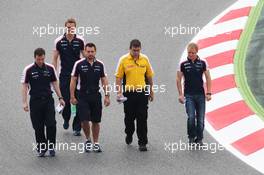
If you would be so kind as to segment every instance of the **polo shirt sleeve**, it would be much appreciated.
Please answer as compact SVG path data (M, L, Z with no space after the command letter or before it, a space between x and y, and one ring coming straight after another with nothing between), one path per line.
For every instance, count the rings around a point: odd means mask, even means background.
M181 72L181 63L183 62L180 61L177 66L177 71Z
M209 66L206 60L203 60L203 71L205 71L209 70Z
M62 37L57 37L59 38L55 39L54 44L54 50L56 51L60 51L60 43L59 45L61 38Z
M58 79L54 66L52 64L51 68L52 67L51 71L52 69L51 74L51 82L57 81Z
M21 79L21 83L29 83L29 77L30 79L29 74L28 68L25 68L22 73Z
M106 75L104 64L102 64L102 67L100 75L101 78L107 76L107 73Z
M118 78L123 78L124 74L124 72L123 59L121 58L120 57L119 62L117 66L115 76Z
M84 49L84 44L85 46L84 42L84 39L81 39L80 46L80 50L83 51Z
M79 48L82 52L84 49L84 47L85 43L84 45L85 42L83 37L79 35L76 35L76 37L78 40L80 44L79 47Z
M72 70L71 76L76 77L78 77L80 73L78 67L78 63L77 61L74 65L73 69Z
M148 58L145 60L147 60L146 71L146 76L151 78L152 77L154 76L154 72L152 67L150 63Z
M182 63L181 62L179 66L180 72L184 72L184 64Z

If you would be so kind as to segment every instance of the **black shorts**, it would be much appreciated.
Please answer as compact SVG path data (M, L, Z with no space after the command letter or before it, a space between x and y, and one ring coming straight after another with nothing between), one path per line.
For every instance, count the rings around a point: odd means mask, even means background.
M80 94L78 104L78 114L81 121L90 121L94 123L99 123L101 122L102 110L102 98L100 93L97 93L93 94Z

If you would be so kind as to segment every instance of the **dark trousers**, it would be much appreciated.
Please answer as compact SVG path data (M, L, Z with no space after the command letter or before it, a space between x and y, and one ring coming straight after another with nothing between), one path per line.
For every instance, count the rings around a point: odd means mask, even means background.
M148 109L148 95L145 95L145 93L129 92L125 92L123 96L127 97L127 101L124 102L124 110L125 116L124 120L125 126L125 132L128 136L132 136L135 130L135 119L136 121L136 130L138 138L138 144L140 145L144 145L148 143L147 133L148 129L147 127Z
M54 100L51 96L49 97L31 97L30 100L30 116L32 124L32 125L35 131L35 136L37 144L37 148L39 152L41 147L41 150L54 148L56 141L56 126L55 113ZM45 133L45 126L46 128L46 136Z
M64 109L62 113L63 118L65 122L69 122L71 116L71 112L70 95L70 81L71 77L69 76L60 76L60 90L64 99L65 103L65 105ZM73 130L80 131L81 131L81 123L78 114L78 106L77 104L76 111L76 115L73 120L72 126ZM76 97L78 100L78 93L76 90Z
M198 140L202 140L203 138L204 125L205 107L205 95L185 95L185 100L186 98L185 104L186 110L187 116L188 114L187 127L188 137L191 138L195 138L195 136Z

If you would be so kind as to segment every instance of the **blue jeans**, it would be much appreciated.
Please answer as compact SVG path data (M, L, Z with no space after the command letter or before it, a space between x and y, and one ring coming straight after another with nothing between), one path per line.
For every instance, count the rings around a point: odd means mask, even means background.
M186 112L188 116L187 125L187 130L189 139L191 138L195 138L195 136L197 140L202 140L203 138L204 123L205 109L205 95L187 95L186 93L185 98L185 104Z

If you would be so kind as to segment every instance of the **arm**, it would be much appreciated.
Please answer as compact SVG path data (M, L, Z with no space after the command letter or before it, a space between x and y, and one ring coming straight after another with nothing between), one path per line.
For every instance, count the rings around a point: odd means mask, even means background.
M149 100L152 102L154 99L153 84L153 79L154 73L153 69L150 63L148 58L145 60L147 60L146 71L146 75L148 82L149 87L150 85L150 89Z
M184 98L182 85L183 73L181 71L177 71L176 82L178 91L179 97L178 99L181 104L185 103L184 102Z
M81 50L81 56L80 54L81 58L83 58L85 57L85 53L84 50Z
M124 68L122 64L122 57L121 59L120 57L119 62L117 66L117 69L115 74L116 78L116 85L117 95L117 99L121 98L123 96L122 93L122 89L123 91L122 87L122 83L123 77L125 73Z
M84 58L85 56L85 50L84 52L85 43L84 38L81 38L82 42L80 44L80 50L81 54L80 52L80 58Z
M150 93L149 100L152 102L154 99L153 84L153 78L151 77L147 77L150 88Z
M59 99L61 105L64 106L65 106L65 103L61 94L58 83L57 81L53 81L52 83L53 89L54 87L55 92L57 95Z
M28 87L28 83L24 83L23 82L21 91L22 93L22 98L23 108L25 112L28 112L29 110L27 99Z
M70 100L72 104L76 105L78 103L76 97L75 96L75 92L77 80L77 77L73 76L71 77L70 88Z
M107 77L105 77L107 76L103 77L102 76L101 81L105 95L107 96L111 95L109 93L109 85Z
M103 88L105 94L104 103L105 106L109 106L110 104L110 98L109 89L109 85L108 80L106 76L105 76L101 78L101 81Z
M206 97L207 101L210 101L211 99L211 78L209 70L207 70L203 73L205 74L206 82L206 86L207 90Z
M120 78L116 77L116 85L117 93L117 97L121 97L122 95L122 78Z

